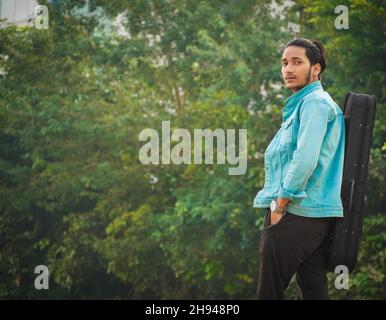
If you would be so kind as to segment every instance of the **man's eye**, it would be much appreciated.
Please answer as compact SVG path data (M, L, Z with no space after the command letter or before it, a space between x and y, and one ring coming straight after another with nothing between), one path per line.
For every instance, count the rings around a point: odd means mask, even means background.
M282 63L282 66L286 66L288 64L286 63Z
M302 62L300 61L296 61L295 64L300 64Z

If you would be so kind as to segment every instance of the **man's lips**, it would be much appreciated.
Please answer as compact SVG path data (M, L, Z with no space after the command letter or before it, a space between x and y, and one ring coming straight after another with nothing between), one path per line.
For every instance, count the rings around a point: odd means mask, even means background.
M296 77L286 77L285 80L292 80L296 79Z

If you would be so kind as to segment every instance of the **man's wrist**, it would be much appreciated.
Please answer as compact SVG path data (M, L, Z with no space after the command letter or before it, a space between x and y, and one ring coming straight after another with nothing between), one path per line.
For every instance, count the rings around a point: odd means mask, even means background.
M270 209L271 213L281 214L281 215L285 214L286 210L286 206L282 207L280 207L280 205L278 201L278 199L273 199L270 205Z
M283 209L287 206L290 201L290 199L282 198L277 198L277 201L279 208Z

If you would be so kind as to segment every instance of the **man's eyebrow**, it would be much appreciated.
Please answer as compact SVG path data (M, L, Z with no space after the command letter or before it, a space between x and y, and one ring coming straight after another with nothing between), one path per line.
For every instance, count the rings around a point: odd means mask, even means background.
M300 57L291 57L290 60L296 60L294 59L304 60ZM283 58L282 61L287 60L287 58Z

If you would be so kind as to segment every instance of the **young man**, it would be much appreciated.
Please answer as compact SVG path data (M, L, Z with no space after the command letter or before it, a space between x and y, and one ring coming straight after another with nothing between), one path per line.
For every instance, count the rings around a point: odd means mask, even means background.
M294 274L301 290L303 299L329 299L326 272L326 259L322 244L327 238L331 217L343 217L343 208L340 196L344 156L345 130L343 114L340 108L323 88L320 81L320 77L326 67L325 49L320 42L300 38L290 41L285 47L282 57L282 76L286 87L294 93L285 101L282 118L282 125L265 151L265 183L263 189L258 192L254 200L254 207L267 209L265 225L259 251L260 259L257 294L257 299L284 299L284 292Z

